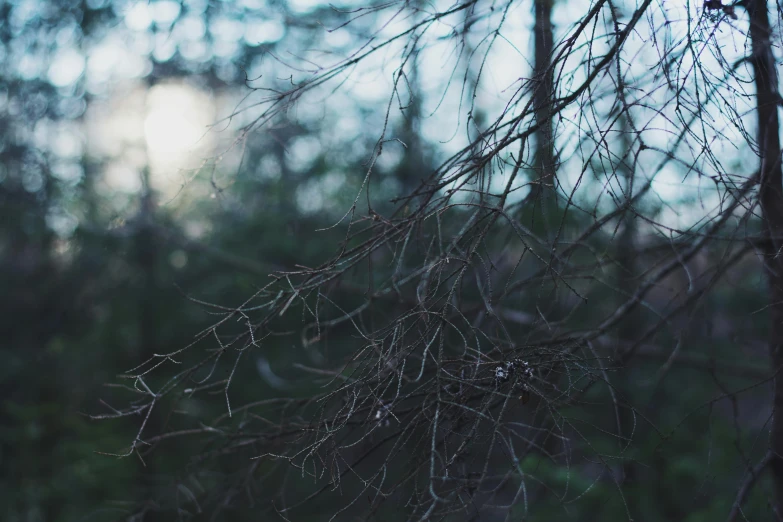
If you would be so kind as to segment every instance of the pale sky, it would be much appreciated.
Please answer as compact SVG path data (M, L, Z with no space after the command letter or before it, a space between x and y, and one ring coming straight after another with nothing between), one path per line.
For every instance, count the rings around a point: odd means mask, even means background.
M216 133L208 131L208 124L230 113L242 93L210 93L182 82L169 82L145 92L139 80L151 71L150 54L164 60L177 49L196 60L208 53L203 38L209 32L215 41L211 52L231 56L240 41L258 43L283 40L293 51L284 58L307 71L334 63L357 46L349 30L323 31L322 48L296 50L295 34L262 0L243 2L268 14L242 23L229 17L218 18L208 28L197 14L205 2L190 3L189 14L172 28L168 36L153 37L148 31L152 23L170 28L182 9L177 1L129 1L124 11L124 31L111 31L101 40L90 44L87 58L69 44L69 34L57 35L60 46L45 71L52 83L66 90L84 76L87 88L99 97L88 110L86 130L69 130L73 144L64 137L55 143L65 158L78 146L99 157L112 158L105 177L108 188L129 193L139 189L138 168L149 162L156 189L175 193L199 162L225 151L235 131L252 117L252 108ZM331 92L334 82L303 97L293 113L299 120L325 132L298 146L292 164L306 170L317 145L324 149L367 132L379 135L392 89L392 80L405 39L359 63L336 95ZM458 57L454 41L447 38L455 26L464 23L464 13L458 13L431 26L425 35L427 45L419 59L419 80L424 93L422 132L441 159L465 146L469 94L460 105L464 57ZM483 67L476 103L492 120L501 115L510 95L530 73L532 1L518 1L508 13ZM654 189L660 199L676 207L681 200L699 200L699 204L681 205L664 217L669 225L685 227L713 211L719 197L712 182L673 164L656 174L651 168L661 160L650 153L649 165L640 165L641 175L655 175ZM661 61L660 50L649 43L652 30L659 42L684 42L687 14L681 3L660 1L639 25L623 56L629 77L645 78ZM682 124L675 118L670 91L651 89L647 92L636 92L631 96L643 100L651 107L634 109L636 123L643 128L646 144L666 148ZM594 126L576 104L564 112L557 145L562 154L561 182L566 190L574 188L581 173L586 134ZM730 62L746 53L743 33L746 14L740 9L740 21L703 26ZM729 124L718 129L724 138L705 136L714 143L714 153L742 174L749 169L742 164L753 159L746 146L730 147L744 140ZM276 59L259 56L247 69L249 76L272 80L292 74L295 81L302 81L313 73L286 70ZM555 5L554 22L560 40L584 13L584 2L562 0ZM503 14L498 10L476 25L469 43L478 49L471 65L477 70L487 50L486 32L496 29ZM388 9L378 18L389 23L376 35L378 41L412 25L412 18L393 17L394 9ZM320 207L308 203L308 198L323 199L325 187L304 187L296 199L304 210ZM584 182L580 190L587 198L598 199L603 186L614 182L610 179ZM702 66L719 76L721 65L707 48L698 58ZM404 148L389 146L380 166L390 169L404 154ZM684 82L704 81L690 69L694 58L686 53L681 63ZM32 58L16 64L21 74L33 74L43 67ZM319 4L313 0L296 0L291 3L295 12L305 14ZM699 20L702 5L692 2L690 21ZM586 73L577 66L570 85L579 85ZM224 155L224 165L237 164L237 149ZM722 119L715 104L707 107L719 125ZM428 5L445 10L451 2L437 1ZM396 98L392 104L392 121L399 120ZM459 66L449 89L445 86L455 66ZM360 114L358 104L371 109L369 116ZM661 78L653 78L647 85L662 85ZM505 182L501 171L495 179L499 186ZM637 2L625 2L627 14ZM359 2L343 2L339 5L348 7ZM584 58L577 52L573 64ZM602 50L600 41L593 50Z

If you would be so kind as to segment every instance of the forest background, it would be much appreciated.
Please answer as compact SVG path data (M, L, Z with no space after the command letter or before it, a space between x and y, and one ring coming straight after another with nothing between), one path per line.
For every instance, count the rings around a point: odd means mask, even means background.
M775 2L576 1L572 0L321 2L306 0L4 0L0 5L0 499L4 520L558 520L773 520L783 499L782 434L774 424L779 356L783 274L777 278L779 184L771 185L780 158L777 81L781 9Z

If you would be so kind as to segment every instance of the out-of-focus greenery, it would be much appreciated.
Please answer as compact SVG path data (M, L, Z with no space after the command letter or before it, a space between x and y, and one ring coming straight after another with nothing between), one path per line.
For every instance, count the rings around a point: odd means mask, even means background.
M71 2L4 2L0 7L0 331L0 390L0 519L11 521L118 520L137 510L137 502L158 496L149 491L167 491L169 480L202 448L198 445L168 445L146 462L100 455L125 449L138 426L126 419L95 423L86 414L111 413L112 390L103 386L151 354L187 344L212 318L184 294L210 302L234 303L243 301L269 270L294 263L319 263L322 253L335 246L334 234L315 234L322 217L299 217L291 190L300 180L282 164L276 177L259 177L259 170L244 169L227 198L240 198L226 203L221 194L203 204L181 205L180 200L143 209L142 194L108 196L95 190L106 164L86 153L83 135L77 151L64 157L35 132L58 123L81 125L88 104L103 96L114 80L94 75L85 61L99 44L112 35L132 45L138 37L154 44L140 53L140 66L129 73L149 85L171 78L186 77L214 89L242 86L241 64L249 64L261 49L270 50L282 34L258 46L268 33L245 38L208 31L195 39L208 47L199 58L186 58L187 34L172 55L161 49L175 19L180 26L237 22L240 30L262 23L239 4L213 5L207 2L159 2L158 9L178 11L168 23L152 20L142 34L127 26L133 3L94 0ZM274 392L251 365L250 376L235 390L237 402L243 400L243 390L270 395ZM297 356L282 346L268 353L271 365L288 363ZM197 240L187 238L185 227L195 221L207 224L210 231ZM264 146L265 153L282 158L286 139ZM285 14L286 4L271 5L277 19ZM315 177L330 167L322 161L315 165ZM232 53L214 50L231 43ZM279 24L266 31L287 29ZM159 427L167 420L152 419ZM216 415L225 412L216 404Z
M243 168L231 173L232 184L202 200L175 199L167 203L156 193L124 195L123 211L95 189L104 165L83 151L64 159L38 142L34 131L40 122L81 122L87 105L102 95L102 83L84 75L68 83L49 68L70 48L83 53L107 35L128 30L122 25L129 3L98 0L62 2L5 2L0 8L0 331L0 519L11 521L119 520L138 510L139 502L161 502L189 494L188 469L205 449L198 441L162 443L144 459L105 456L127 447L139 426L131 419L91 421L85 413L112 413L112 400L125 401L122 390L103 386L156 353L177 350L213 321L208 309L187 298L230 306L241 302L265 281L265 271L297 265L316 266L340 245L343 229L315 230L337 222L361 184L362 155L347 150L335 155L352 157L347 166L325 153L314 159L305 175L287 167L284 150L291 141L314 131L291 122L286 137L251 141ZM530 520L562 520L566 511L573 520L623 520L626 504L641 508L645 521L712 521L724 516L733 500L713 493L733 488L748 463L757 461L765 446L758 438L766 420L755 416L738 430L725 403L708 404L717 393L749 384L750 378L717 369L711 377L707 355L736 357L736 339L764 339L765 314L748 316L747 311L761 309L765 300L760 273L739 270L705 300L683 326L685 353L703 357L692 366L675 366L660 382L655 377L665 359L645 359L630 371L618 393L645 411L635 419L635 442L626 455L634 464L635 481L621 487L601 478L601 467L590 477L530 455L519 464L523 473L535 473L562 488L549 497L552 505L538 506ZM163 37L174 22L150 22L151 47L135 75L149 86L169 78L195 78L210 88L242 85L243 75L237 65L252 62L260 47L249 39L227 39L210 28L227 20L249 27L258 20L243 19L243 3L169 2L177 20L200 18L208 29L202 40L213 48L194 60L182 44L179 51L167 54ZM231 392L237 404L276 396L276 376L291 396L304 396L313 385L287 369L313 355L287 337L268 341L264 359L275 372L271 378L252 363L242 367ZM350 173L331 180L341 184L322 209L305 214L295 201L298 188L337 171ZM569 414L574 421L607 414L610 399L604 391L588 397ZM219 520L254 520L253 502L266 504L263 489L220 516ZM233 479L230 459L219 468L201 474L201 486ZM749 519L767 514L763 486L752 494L745 511ZM378 191L409 182L412 167L405 162ZM173 412L150 419L153 427L189 426ZM766 406L766 387L742 396L746 408ZM277 158L280 171L272 177L261 171L265 158ZM608 310L615 304L609 295L593 295L590 301ZM226 412L219 393L208 413L216 417ZM605 437L595 439L596 451L615 453ZM175 512L168 517L150 512L148 520L175 520ZM679 340L658 338L659 345L673 347ZM270 3L270 11L287 9L285 3ZM315 505L306 520L321 520ZM289 318L291 330L302 325L296 316ZM288 26L289 31L307 35L304 27ZM187 229L194 226L204 229L196 238ZM610 238L603 238L605 250L614 248ZM278 39L262 45L273 50ZM751 370L763 375L763 365ZM231 54L219 50L233 45ZM520 517L525 506L514 507Z

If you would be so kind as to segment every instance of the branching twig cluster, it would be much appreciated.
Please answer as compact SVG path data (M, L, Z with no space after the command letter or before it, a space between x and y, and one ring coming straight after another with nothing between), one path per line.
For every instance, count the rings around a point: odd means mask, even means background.
M733 164L728 147L738 139L755 146L746 126L749 116L746 31L731 6L709 1L697 10L675 9L662 2L639 0L627 11L610 0L593 0L555 40L545 75L553 80L547 110L535 105L541 77L520 78L497 117L480 129L474 119L467 144L436 167L388 213L372 196L375 162L394 135L394 104L409 97L407 82L419 54L442 39L431 34L439 24L452 24L453 52L476 73L462 91L484 84L489 59L519 3L473 0L443 8L406 1L373 5L346 13L345 27L367 15L385 22L352 54L331 66L316 68L302 83L260 89L259 114L240 134L240 140L272 123L305 96L341 85L355 67L383 52L398 59L383 125L356 198L339 225L346 233L335 254L320 266L278 272L243 304L226 306L191 300L219 316L191 345L157 355L128 373L140 401L111 415L146 417L165 400L170 405L216 393L224 397L226 413L201 427L156 434L146 432L143 420L127 456L168 438L204 436L213 442L203 460L231 454L254 455L246 475L230 485L238 491L281 471L270 463L284 463L316 485L307 493L293 499L283 483L273 506L284 519L335 491L344 496L333 520L359 511L371 515L390 502L412 520L430 520L462 512L469 518L490 510L516 520L548 495L564 509L607 483L633 519L624 497L622 464L636 459L632 446L638 431L661 431L630 402L620 376L646 348L680 333L692 312L732 274L756 263L752 255L766 240L757 231L757 171ZM298 328L303 347L323 353L315 367L300 363L293 369L320 386L313 394L238 405L231 401L243 365L262 354L293 316L303 318ZM541 175L543 127L551 126L553 180ZM680 343L655 376L659 383L679 357ZM144 383L172 369L178 370L153 389ZM485 37L472 46L465 43L482 30ZM666 190L665 179L688 193ZM553 466L568 473L565 480L551 472ZM569 477L590 477L587 487ZM389 38L389 27L402 27Z

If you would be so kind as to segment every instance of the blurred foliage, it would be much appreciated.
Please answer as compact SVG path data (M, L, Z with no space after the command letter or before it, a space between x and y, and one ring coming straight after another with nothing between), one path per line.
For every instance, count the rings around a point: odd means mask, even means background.
M218 509L225 484L247 480L234 472L247 464L238 455L198 469L198 455L218 449L193 441L161 442L149 456L118 459L96 452L117 452L126 447L138 426L126 420L93 422L84 413L111 413L112 402L126 400L122 390L102 386L154 354L183 347L213 321L208 309L189 299L231 306L244 301L264 280L264 273L280 267L317 266L340 245L345 229L316 230L337 222L362 181L334 172L361 172L361 155L339 150L337 156L350 156L350 170L324 152L313 160L306 176L287 167L286 146L314 131L293 122L275 139L260 137L249 142L245 163L227 189L188 204L146 204L144 198L161 199L152 191L126 196L130 211L123 215L96 193L96 179L105 165L79 148L65 157L35 134L40 123L80 122L88 104L102 93L109 78L90 78L88 53L108 35L125 35L129 2L88 0L84 1L11 1L0 5L0 340L0 470L0 504L5 521L118 520L149 507L146 520L173 520L177 505L187 504L200 487L211 506L189 507L194 512ZM712 521L724 516L733 499L715 493L735 488L748 462L757 462L765 446L758 441L765 419L752 418L738 431L725 403L708 404L716 395L749 384L747 377L705 372L710 358L736 358L736 338L764 339L765 314L748 316L746 311L763 309L765 298L760 272L740 269L705 298L683 327L687 354L695 356L693 367L675 366L661 381L655 378L666 358L651 358L634 367L617 391L625 404L644 405L643 415L634 417L635 441L625 457L634 464L635 480L625 485L613 484L599 463L592 477L531 455L519 462L521 472L542 475L559 488L545 506L538 505L530 520L624 520L627 504L641 508L645 521ZM252 63L261 48L272 50L283 34L259 45L253 24L306 39L311 26L297 25L287 3L263 3L267 12L248 3L163 2L156 19L136 21L147 32L148 46L134 74L149 85L174 77L196 78L207 87L241 86L245 77L238 65ZM242 365L230 398L238 404L277 397L279 385L291 396L304 397L317 385L290 369L297 363L313 362L314 355L288 335L267 341L263 362ZM280 466L264 463L258 466L256 493L218 516L218 520L258 520L254 505L269 507L262 484L281 480ZM225 405L219 392L212 403L182 401L149 421L157 428L186 429L194 427L176 409L211 408L201 415L225 415ZM611 426L611 400L605 390L589 394L572 410L570 423L583 420ZM321 209L304 214L294 201L298 186L329 178L338 186ZM407 159L378 190L410 185L414 167ZM592 308L581 308L574 317L612 310L616 295L589 295ZM754 493L744 510L749 519L768 515L763 493ZM553 308L566 309L555 288L544 285L519 308L528 308L549 291ZM741 399L764 412L767 392L763 386ZM617 452L605 437L594 440L598 452ZM603 237L595 249L610 252L617 246L613 238ZM537 232L545 225L522 212L519 218ZM339 332L345 354L354 346L350 331ZM316 502L300 520L322 520ZM271 177L261 168L275 158L279 172ZM212 30L220 26L243 33L239 39ZM287 325L292 331L301 326L301 318L291 313ZM209 224L195 240L187 226ZM359 298L347 292L339 298L347 308ZM172 52L166 36L185 34ZM266 12L287 23L263 25ZM678 339L658 337L658 345L674 347ZM57 67L81 68L72 79ZM395 520L394 505L377 520ZM297 497L301 483L291 481L290 497ZM520 519L526 507L519 502L512 518ZM565 222L564 231L575 230L577 224ZM323 16L338 16L323 6ZM231 371L228 360L218 371Z

